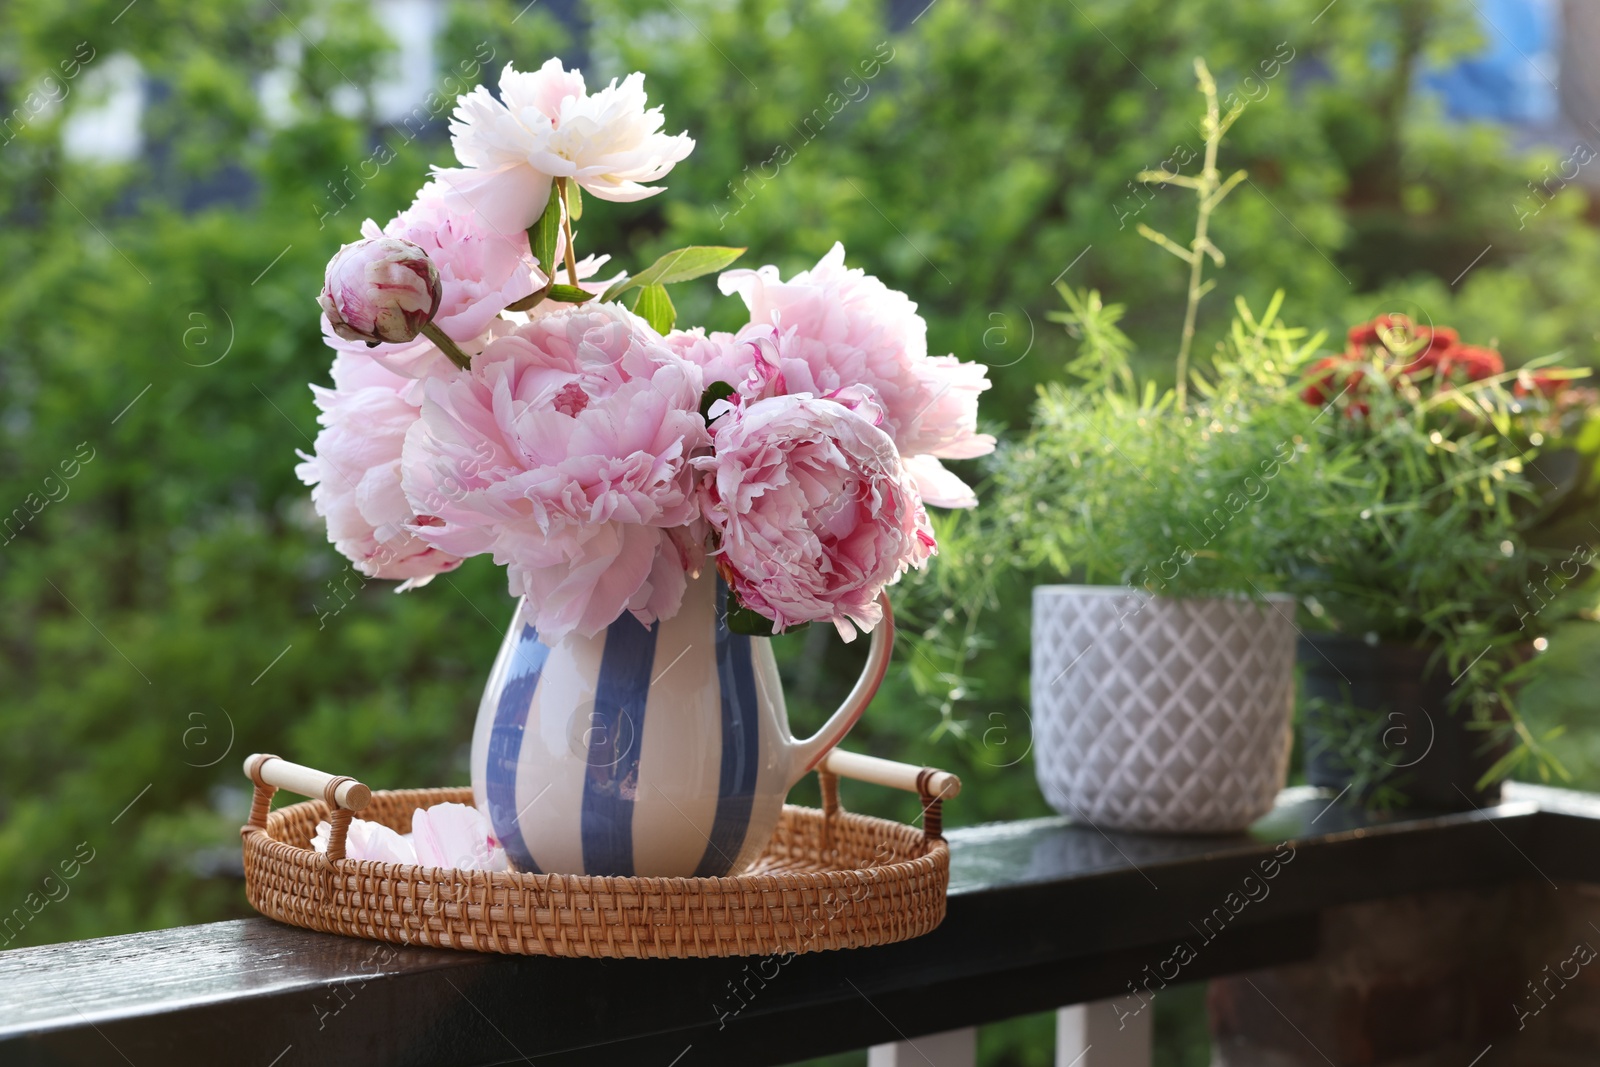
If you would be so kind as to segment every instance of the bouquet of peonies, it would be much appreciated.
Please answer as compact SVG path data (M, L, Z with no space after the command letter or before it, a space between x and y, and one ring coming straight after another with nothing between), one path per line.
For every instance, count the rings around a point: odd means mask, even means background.
M694 146L690 137L663 135L660 108L647 109L641 73L589 95L581 74L552 59L535 73L503 70L498 101L482 86L460 98L450 127L459 168L438 168L412 204L381 229L372 221L330 261L321 298L326 343L335 350L332 390L313 386L323 428L299 471L333 542L361 573L415 587L483 552L507 568L510 592L528 597L542 638L596 634L626 611L646 625L678 612L688 578L713 565L730 588L730 626L758 634L828 619L847 640L881 620L881 590L938 551L924 506L972 507L976 497L940 460L985 455L995 439L976 430L978 396L990 386L983 365L927 355L925 324L910 299L846 264L838 244L813 268L784 282L774 267L721 273L720 290L743 297L750 321L735 334L677 330L667 286L724 269L744 250L694 246L667 254L642 271L597 280L608 256L577 258L572 233L586 193L609 202L641 200Z

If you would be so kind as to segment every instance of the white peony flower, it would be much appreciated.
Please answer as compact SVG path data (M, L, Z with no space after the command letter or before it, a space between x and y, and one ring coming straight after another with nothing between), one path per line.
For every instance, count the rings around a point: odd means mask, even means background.
M500 76L500 101L482 86L460 97L451 124L452 139L461 168L436 169L436 180L456 192L497 225L528 226L543 208L550 178L571 178L584 190L604 200L624 202L639 200L661 191L640 183L661 179L695 147L688 135L669 136L660 132L664 122L660 108L647 109L642 72L588 95L580 70L566 71L560 60L552 58L538 72L519 72L509 62Z

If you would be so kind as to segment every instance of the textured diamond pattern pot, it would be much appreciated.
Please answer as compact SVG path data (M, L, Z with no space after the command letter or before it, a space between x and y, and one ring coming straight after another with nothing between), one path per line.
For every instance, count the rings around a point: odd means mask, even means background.
M1296 636L1291 596L1273 594L1262 604L1247 598L1169 599L1122 587L1048 586L1033 590L1032 691L1037 777L1046 798L1058 812L1099 826L1144 831L1221 832L1240 830L1267 812L1285 782L1290 749Z

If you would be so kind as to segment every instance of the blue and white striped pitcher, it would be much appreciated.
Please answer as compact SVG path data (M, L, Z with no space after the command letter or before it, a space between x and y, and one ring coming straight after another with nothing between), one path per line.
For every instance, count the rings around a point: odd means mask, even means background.
M548 646L538 638L525 603L520 603L483 694L472 745L473 794L516 868L527 872L656 876L718 876L740 872L755 859L774 831L788 790L838 743L858 719L886 672L894 628L885 602L885 621L874 629L866 669L846 701L814 737L801 741L791 735L779 677L768 639L731 633L724 623L726 588L710 569L690 582L679 614L647 628L626 613L593 639L573 634Z

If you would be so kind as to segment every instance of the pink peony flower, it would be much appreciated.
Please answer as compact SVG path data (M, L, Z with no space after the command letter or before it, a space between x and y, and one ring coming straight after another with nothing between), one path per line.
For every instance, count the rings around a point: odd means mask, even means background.
M673 330L664 339L667 346L690 362L701 368L703 380L708 385L720 381L736 387L741 395L755 397L782 393L778 367L770 352L772 345L763 345L757 331L747 330L738 335L721 332L706 333L702 327L689 330Z
M698 519L689 456L709 441L698 407L702 381L699 369L674 353L642 320L614 304L572 308L535 319L489 345L465 374L426 382L422 416L405 441L403 482L406 496L438 524L414 527L417 537L456 557L488 552L507 568L511 592L529 596L541 635L553 640L575 630L591 637L628 610L645 625L678 611L697 539L682 529Z
M757 394L741 386L741 394L752 396L809 393L822 397L852 385L866 385L878 395L886 429L902 455L916 461L908 466L926 503L944 507L972 507L977 501L969 488L940 464L938 458L972 458L994 451L995 438L977 431L978 397L990 386L985 365L927 355L926 324L910 299L860 270L844 267L844 246L836 243L816 266L784 283L773 266L724 272L718 280L723 293L739 293L751 311L751 322L738 336L763 346L776 372L763 375L770 384Z
M530 226L546 205L551 177L569 177L586 191L607 201L636 201L661 191L641 184L662 178L695 147L686 135L663 135L661 108L647 109L642 74L636 73L589 96L580 70L566 71L559 59L550 59L537 73L518 72L509 62L501 73L499 101L482 85L460 98L451 123L452 139L461 168L435 169L437 181L496 225L511 230Z
M389 368L385 363L371 357L362 346L356 346L360 351L337 351L331 369L335 392L350 393L366 387L386 387L408 401L415 408L421 405L421 395L418 380L397 373Z
M347 341L371 344L412 341L440 308L441 295L440 276L424 249L409 241L372 236L343 246L327 265L324 289L318 301L334 334Z
M434 343L421 336L404 345L381 345L369 351L364 346L351 345L332 335L324 322L323 341L338 353L337 357L354 356L369 364L376 364L391 373L412 380L454 375L459 369ZM495 337L509 333L515 324L502 318L491 319L489 327L476 339L458 345L470 356L479 352Z
M471 870L502 871L510 869L506 854L494 836L488 821L477 808L460 803L442 803L414 811L412 841L417 863L422 866Z
M707 476L700 487L706 520L720 538L719 569L744 604L782 627L830 619L847 642L860 629L870 631L883 617L877 595L910 567L922 568L937 549L927 515L890 437L860 413L834 401L801 394L713 406L712 436L715 453L692 461Z
M314 455L304 455L295 472L305 484L313 486L312 501L318 513L326 520L329 540L367 577L407 580L407 588L425 584L433 575L454 569L462 561L412 536L407 527L420 521L401 490L401 454L408 429L418 421L418 408L401 394L412 384L369 361L357 364L358 357L342 357L335 365L335 377L359 380L361 385L330 390L312 385L324 429L317 436Z

